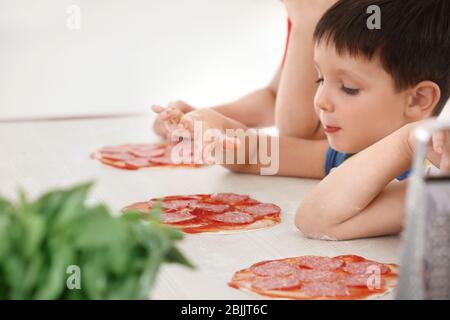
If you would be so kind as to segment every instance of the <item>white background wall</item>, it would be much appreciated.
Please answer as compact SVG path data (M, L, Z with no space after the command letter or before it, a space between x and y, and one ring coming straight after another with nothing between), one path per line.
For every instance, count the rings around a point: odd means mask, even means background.
M282 58L286 34L286 13L280 0L44 0L0 0L0 118L136 112L146 112L152 103L164 104L175 99L183 99L199 107L228 101L266 84L272 77ZM70 15L66 11L70 5L77 5L81 10L81 30L72 30L67 27L67 21Z
M152 103L164 104L174 99L184 99L199 107L227 101L266 84L271 78L281 60L285 44L286 16L282 3L277 0L56 0L0 0L0 118L77 114L128 112L146 112ZM81 30L70 30L66 25L69 14L65 11L69 5L78 5L81 10Z

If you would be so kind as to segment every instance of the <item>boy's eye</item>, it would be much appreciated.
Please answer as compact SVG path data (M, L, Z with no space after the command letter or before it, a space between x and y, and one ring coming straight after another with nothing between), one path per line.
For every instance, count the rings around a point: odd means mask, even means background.
M358 89L356 89L348 88L343 85L342 84L341 89L342 91L349 95L356 95L358 94L360 90Z

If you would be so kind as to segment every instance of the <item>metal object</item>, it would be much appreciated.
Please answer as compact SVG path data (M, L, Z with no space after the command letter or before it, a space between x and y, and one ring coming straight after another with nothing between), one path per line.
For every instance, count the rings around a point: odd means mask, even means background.
M433 118L417 129L415 133L417 141L416 152L413 167L413 173L410 179L406 199L406 223L403 235L403 249L400 268L400 278L397 299L450 299L450 177L428 176L425 170L425 160L429 143L434 133L440 130L450 130L450 122L443 123Z

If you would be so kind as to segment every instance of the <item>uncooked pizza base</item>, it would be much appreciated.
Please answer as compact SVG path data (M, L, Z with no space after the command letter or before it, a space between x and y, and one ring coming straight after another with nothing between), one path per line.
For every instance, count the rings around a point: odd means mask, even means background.
M328 270L316 266L311 267L301 266L295 263L300 257L295 257L256 263L248 268L236 272L228 286L262 297L280 299L313 300L357 300L374 299L384 295L396 288L398 273L398 264L382 264L352 255L345 255L332 258L326 257L315 257L319 259L337 259L345 263L334 269ZM370 289L366 286L362 287L359 279L371 276L361 272L367 269L367 266L380 266L381 274L381 287L377 289ZM339 294L329 296L311 295L312 292L322 292L333 292ZM283 289L264 289L278 286ZM290 269L287 265L293 266L296 271ZM352 269L353 264L360 265ZM359 273L349 273L358 271Z
M172 168L179 167L200 167L205 165L200 161L195 161L192 151L189 149L184 155L181 151L181 163L175 163L172 159L171 155L172 151L175 147L179 147L182 143L166 143L164 144L125 144L114 146L110 146L104 147L91 154L91 158L111 167L126 170L135 170L156 168L163 167L168 167Z
M179 229L186 233L200 233L229 234L246 231L258 230L276 225L280 222L280 208L273 204L261 202L251 198L247 195L240 195L232 193L218 193L216 194L188 195L178 195L152 199L148 201L133 204L124 208L125 212L133 210L148 214L157 203L161 203L163 212L160 218L161 222L172 227Z

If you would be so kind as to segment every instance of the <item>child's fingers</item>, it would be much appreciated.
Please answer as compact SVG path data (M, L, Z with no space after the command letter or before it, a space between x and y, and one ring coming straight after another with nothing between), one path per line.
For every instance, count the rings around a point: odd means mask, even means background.
M170 118L170 114L166 111L162 111L164 112L160 113L160 119L163 120L171 122Z
M160 113L164 111L165 109L165 108L159 105L152 105L152 111L154 111L156 113Z
M442 150L442 154L440 163L440 167L441 173L448 174L450 173L450 131L445 131L447 132L442 132L443 139Z
M180 121L184 114L177 108L168 108L167 110L168 118L173 124L177 125Z
M174 108L168 108L161 114L161 118L165 120L166 126L170 131L171 132L178 129L177 128L177 127L182 116L182 114L178 109Z
M434 152L435 152L440 155L442 155L444 148L445 140L445 132L437 132L432 136L433 148Z
M174 102L169 103L168 107L173 107L178 109L184 113L187 113L192 111L196 109L186 103L182 101L179 100Z
M177 129L175 125L174 125L169 121L163 121L163 125L167 133L167 137L170 138L173 132Z
M179 124L179 128L182 129L184 129L188 131L192 134L194 133L194 119L192 119L192 117L184 115L180 120ZM191 137L194 139L195 139L195 137Z
M443 174L449 174L450 172L450 153L444 152L443 156L441 157L440 166L440 172Z
M439 166L441 174L449 174L450 172L450 151L448 147L444 147L444 148L440 161L440 166Z
M226 135L218 129L213 127L209 126L208 122L198 119L195 115L185 114L181 118L177 126L177 132L179 136L185 138L190 139L194 141L201 141L215 144L220 143L224 149L234 149L240 147L240 140L234 137L230 137ZM203 130L200 132L195 132L195 123L199 121L203 122L200 128ZM208 132L208 130L214 130L214 132Z
M194 139L193 134L193 124L191 127L189 119L185 119L187 118L183 116L177 121L175 121L171 123L173 129L171 132L172 137L175 139L180 139L180 138L184 139L193 140Z
M159 118L162 122L164 128L166 132L167 138L171 137L173 131L177 130L177 126L179 121L180 115L178 115L176 110L166 108L164 111L159 114Z
M159 114L162 119L172 119L176 120L181 118L183 114L178 108L174 107L170 107L170 106L166 108L163 107L158 105L154 105L153 104L152 109L155 113Z
M160 120L165 120L169 118L168 109L158 105L153 105L152 108L153 111L158 114Z

